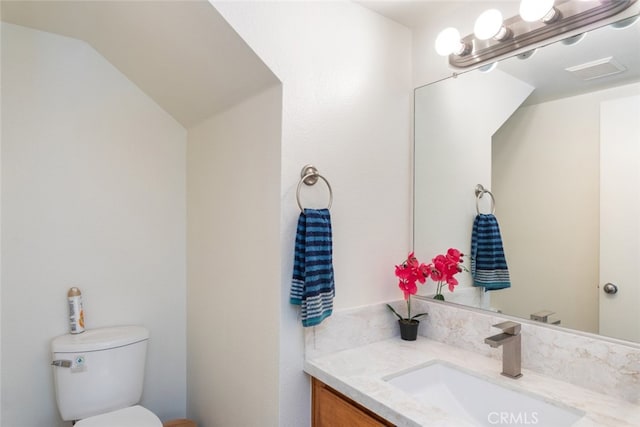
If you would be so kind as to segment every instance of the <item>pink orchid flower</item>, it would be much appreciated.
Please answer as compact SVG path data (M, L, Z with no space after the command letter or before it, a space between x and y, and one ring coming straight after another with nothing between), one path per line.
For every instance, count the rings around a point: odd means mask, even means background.
M403 293L404 299L407 301L408 319L412 319L411 313L410 296L417 294L417 283L424 284L429 277L437 284L436 299L444 300L441 291L445 282L452 293L459 282L454 276L463 270L462 261L463 254L457 249L451 248L444 254L440 254L432 259L432 263L428 264L420 263L413 252L409 253L405 261L401 264L395 266L395 275L399 279L398 286ZM402 320L401 316L390 306L388 307ZM421 314L412 317L414 318L425 314Z
M453 248L449 248L447 252L446 257L456 263L460 262L461 259L463 255L459 250Z

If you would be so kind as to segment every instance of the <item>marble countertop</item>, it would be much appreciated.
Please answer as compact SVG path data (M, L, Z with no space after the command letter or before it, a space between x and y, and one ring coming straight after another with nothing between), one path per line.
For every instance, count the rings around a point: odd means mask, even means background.
M431 426L473 426L469 422L451 415L433 406L423 404L386 382L384 378L417 367L434 360L440 360L448 362L508 388L525 390L541 397L551 404L564 405L583 411L585 415L572 426L578 427L593 426L631 427L640 426L640 406L613 397L598 393L524 369L521 379L513 380L500 375L502 367L500 361L419 336L418 340L411 342L402 340L398 337L305 360L304 371L400 427Z

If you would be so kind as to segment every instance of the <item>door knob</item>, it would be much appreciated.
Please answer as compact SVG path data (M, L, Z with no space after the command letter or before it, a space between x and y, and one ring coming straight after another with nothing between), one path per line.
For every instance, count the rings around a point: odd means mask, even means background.
M608 294L616 294L618 290L618 287L614 284L610 283L606 283L603 288L604 292Z

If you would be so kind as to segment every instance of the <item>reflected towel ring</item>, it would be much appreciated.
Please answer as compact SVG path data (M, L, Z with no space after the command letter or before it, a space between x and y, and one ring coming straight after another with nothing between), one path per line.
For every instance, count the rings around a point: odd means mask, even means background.
M491 214L495 214L495 199L491 191L487 190L480 184L479 184L475 187L476 201L476 208L477 214L480 214L479 204L479 200L482 198L484 194L488 194L491 198Z
M311 165L305 165L302 170L300 174L301 178L298 184L296 192L296 198L297 204L301 212L305 212L300 201L300 191L303 183L306 185L314 185L317 181L319 179L323 180L327 186L329 191L329 200L328 205L326 209L330 209L332 205L333 198L333 194L331 186L326 178L319 174L317 169Z

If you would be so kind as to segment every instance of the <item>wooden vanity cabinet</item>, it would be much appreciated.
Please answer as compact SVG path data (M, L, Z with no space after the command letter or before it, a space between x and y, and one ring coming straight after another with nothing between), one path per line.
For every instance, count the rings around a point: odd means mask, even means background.
M384 426L393 427L394 425L335 390L315 378L312 378L312 427L379 427Z

